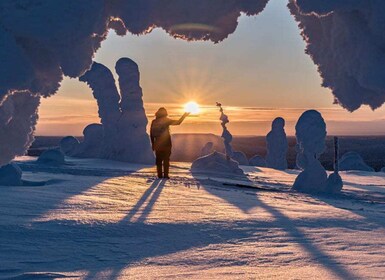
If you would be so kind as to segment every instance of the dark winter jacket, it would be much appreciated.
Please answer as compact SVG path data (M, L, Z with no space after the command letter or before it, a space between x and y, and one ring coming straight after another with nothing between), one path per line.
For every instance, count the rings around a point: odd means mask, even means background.
M158 151L164 150L171 149L172 145L170 131L169 126L172 125L180 125L183 121L187 115L188 114L184 114L179 120L173 120L167 117L155 118L157 119L153 120L151 124L150 135L153 150Z

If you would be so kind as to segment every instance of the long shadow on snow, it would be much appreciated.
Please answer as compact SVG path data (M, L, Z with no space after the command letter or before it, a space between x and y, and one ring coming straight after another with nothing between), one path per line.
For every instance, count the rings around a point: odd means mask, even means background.
M308 252L326 268L345 279L358 279L358 277L345 269L311 242L302 231L297 228L298 225L273 207L261 202L261 206L276 217L276 221L240 221L229 224L226 220L208 223L164 223L148 224L140 222L132 223L125 221L114 224L80 224L70 221L62 221L36 222L31 227L17 226L0 227L0 236L8 235L7 244L17 244L18 248L16 254L19 267L17 274L46 271L55 272L65 271L70 272L85 270L89 272L86 279L97 279L101 272L111 271L109 279L116 279L124 269L134 263L151 257L162 256L187 250L193 248L202 248L212 244L222 244L246 238L256 238L260 241L261 237L255 237L256 232L263 236L273 228L282 228L289 234L291 238ZM359 222L329 220L322 220L324 226L355 227L360 226ZM9 253L0 256L0 264L14 258L13 252L6 249L10 246L5 245L2 249ZM320 224L319 220L306 221L306 228L318 228ZM192 265L194 260L178 260L185 265ZM33 271L29 270L32 264ZM31 243L34 245L31 251Z
M42 216L50 211L58 208L65 200L85 192L109 179L125 176L128 176L133 173L137 172L139 168L132 168L129 170L109 170L85 169L79 168L74 165L69 168L65 166L53 166L38 164L19 164L23 171L27 171L35 173L40 172L51 174L53 179L47 180L47 184L42 186L0 187L0 203L3 209L13 209L16 203L20 204L20 207L26 215L24 216L17 215L18 219L25 219L25 222L30 222L35 219ZM77 180L66 179L63 175L68 176L76 176ZM10 219L14 213L3 213L9 215ZM73 181L70 184L65 182L69 180ZM30 196L25 194L30 192ZM10 206L6 207L8 203Z
M111 270L110 279L116 279L123 269L138 261L151 257L162 256L194 248L204 247L213 244L221 244L244 238L252 238L256 232L264 233L273 228L280 228L286 231L290 237L323 266L341 278L350 279L359 279L356 275L349 271L315 245L298 227L312 228L327 227L336 227L353 228L363 224L357 221L325 220L295 221L291 219L278 210L255 197L255 201L250 203L237 199L233 199L226 189L208 185L206 181L200 181L206 190L245 211L257 206L261 207L275 217L275 221L247 221L235 222L230 226L228 221L221 221L209 223L166 223L148 224L144 223L160 194L164 185L164 181L155 180L137 203L121 222L112 224L79 224L75 222L58 220L54 221L32 223L30 227L20 226L6 226L0 228L0 237L8 237L1 242L4 250L9 252L5 260L5 253L0 259L0 263L16 257L19 265L18 275L29 272L32 263L34 271L64 271L71 272L81 270L89 271L87 279L96 279L100 272ZM12 244L17 244L17 250L13 256ZM60 198L64 199L75 194L72 192ZM49 205L50 209L62 200L58 199L54 204ZM30 245L34 243L32 251ZM132 222L137 215L140 216Z
M247 213L252 207L260 207L272 215L276 220L275 227L280 228L288 233L298 245L299 245L314 258L314 260L339 277L343 279L359 279L359 277L345 267L331 256L326 253L315 244L313 244L311 239L307 237L305 233L300 230L297 225L298 222L294 221L277 209L260 200L258 197L258 190L255 191L255 199L254 201L238 199L228 194L228 191L241 191L243 189L220 186L220 183L213 186L209 179L202 179L202 173L199 172L193 173L194 178L205 188L205 190L227 201ZM326 220L321 220L322 223L322 227L341 227L352 228L353 222L349 220L345 221L338 220L338 222L330 223ZM305 221L307 222L299 222L301 227L314 228L319 228L321 224L318 222ZM240 176L232 176L228 178L230 179L240 180L246 183L250 183L250 181L245 174ZM255 229L261 226L261 222L255 223Z

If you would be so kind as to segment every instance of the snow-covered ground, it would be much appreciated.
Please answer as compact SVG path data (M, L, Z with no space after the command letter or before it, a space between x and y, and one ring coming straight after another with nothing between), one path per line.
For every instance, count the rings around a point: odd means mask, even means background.
M385 279L385 173L355 172L341 172L345 185L343 193L337 197L312 196L289 191L298 171L277 171L265 168L243 167L248 176L239 177L222 174L192 174L189 170L190 164L176 163L172 165L172 180L155 180L155 168L101 160L71 159L65 167L47 167L30 163L28 158L18 160L24 172L23 180L47 182L45 186L0 187L0 279L160 279L164 278L225 279Z

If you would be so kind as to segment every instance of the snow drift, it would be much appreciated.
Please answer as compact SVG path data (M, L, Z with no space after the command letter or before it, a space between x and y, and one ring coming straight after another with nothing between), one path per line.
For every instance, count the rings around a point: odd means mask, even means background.
M206 156L201 157L196 160L192 163L191 168L192 172L200 172L198 171L211 172L230 173L234 174L243 175L243 170L239 168L238 162L232 159L227 157L225 154L214 151L214 152Z

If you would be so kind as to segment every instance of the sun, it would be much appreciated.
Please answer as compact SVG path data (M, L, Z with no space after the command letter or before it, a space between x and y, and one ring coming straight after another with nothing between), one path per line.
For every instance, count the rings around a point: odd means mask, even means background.
M198 114L200 111L199 105L195 102L193 101L191 101L187 103L184 105L184 109L186 113L187 112L194 115Z

